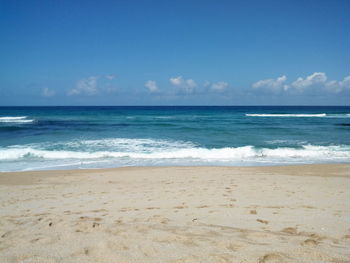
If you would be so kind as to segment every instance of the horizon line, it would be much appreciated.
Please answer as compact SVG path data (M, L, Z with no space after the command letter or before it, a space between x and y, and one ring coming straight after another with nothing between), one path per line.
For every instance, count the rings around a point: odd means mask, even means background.
M0 105L0 108L5 107L350 107L350 105L277 105L271 104L273 105L264 104L260 105L258 104L256 105Z

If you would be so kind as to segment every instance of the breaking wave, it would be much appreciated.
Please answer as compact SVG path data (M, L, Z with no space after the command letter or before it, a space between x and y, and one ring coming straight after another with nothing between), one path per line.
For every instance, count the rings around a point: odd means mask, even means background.
M28 117L26 116L21 116L15 117L8 116L4 117L0 117L0 124L1 122L4 123L29 123L34 121L35 120L29 119L25 119Z
M327 118L350 118L350 114L328 114L324 113L314 114L257 114L253 113L255 114L245 114L245 116L250 117L290 117L295 118L299 117L304 118L310 117Z
M0 162L16 161L46 160L93 160L118 159L118 163L138 164L140 160L157 160L157 162L167 164L171 160L175 160L179 164L194 161L198 164L220 163L238 165L245 162L261 163L262 162L279 162L290 163L299 162L303 163L310 162L330 162L334 161L345 162L350 162L350 146L343 145L331 146L303 145L297 148L288 147L268 148L259 148L251 146L236 147L214 148L211 149L197 146L189 142L159 140L145 139L107 139L105 140L91 140L52 145L48 148L45 144L14 146L0 148ZM67 147L62 148L63 144Z
M320 113L322 114L245 114L246 116L253 117L325 117L328 115L324 113Z

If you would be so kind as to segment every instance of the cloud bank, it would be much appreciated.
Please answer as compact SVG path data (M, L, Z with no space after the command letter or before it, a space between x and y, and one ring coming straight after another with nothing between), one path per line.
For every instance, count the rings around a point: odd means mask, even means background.
M214 83L207 82L206 81L205 86L209 87L210 90L214 92L224 92L229 86L228 82L221 81Z
M345 77L343 80L328 80L326 73L322 72L315 72L309 76L303 77L299 77L294 81L288 84L287 81L287 77L284 75L275 79L268 79L260 80L252 84L252 88L255 90L260 90L274 94L287 93L297 93L301 94L308 91L332 93L340 93L347 90L350 90L350 76Z
M89 76L91 77L81 79L77 82L76 87L68 91L68 95L70 96L83 95L91 96L96 94L97 92L97 82L99 78L98 76Z
M252 86L253 89L262 89L266 91L269 91L276 94L281 93L279 92L288 90L289 86L285 84L287 77L284 75L275 79L268 79L260 80L254 83Z
M83 96L87 97L97 95L102 98L103 95L122 94L122 96L140 96L140 94L147 95L150 100L155 100L160 98L170 100L180 99L195 100L201 101L209 98L219 101L224 98L228 101L240 97L248 98L253 95L256 98L261 97L262 99L274 96L277 98L299 98L303 95L308 99L311 95L316 97L319 96L325 98L329 95L343 94L347 97L350 92L350 76L347 76L340 80L329 80L328 76L323 72L315 72L309 75L300 77L290 80L284 75L274 78L261 79L253 83L250 88L246 89L242 87L233 88L228 82L222 80L215 82L206 81L198 86L198 82L191 78L186 78L179 76L168 78L168 85L163 83L164 88L160 89L157 80L148 80L144 82L143 89L126 87L116 87L115 79L115 75L110 75L92 76L78 80L74 88L70 89L66 94L68 96ZM55 91L48 88L43 88L40 94L44 97L51 97L56 95Z
M173 86L177 88L179 92L181 92L187 94L191 94L195 92L195 89L197 86L196 82L192 79L183 79L182 75L177 77L173 77L169 79L169 81L171 84Z

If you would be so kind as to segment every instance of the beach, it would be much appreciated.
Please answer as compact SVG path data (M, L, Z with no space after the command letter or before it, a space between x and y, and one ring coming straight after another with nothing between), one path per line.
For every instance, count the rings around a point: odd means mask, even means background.
M198 1L194 0L160 1L93 1L0 1L1 33L0 72L0 263L350 263L350 1Z
M243 167L132 167L105 169L40 171L0 173L0 262L7 262L176 262L350 262L350 164L317 164L309 165Z

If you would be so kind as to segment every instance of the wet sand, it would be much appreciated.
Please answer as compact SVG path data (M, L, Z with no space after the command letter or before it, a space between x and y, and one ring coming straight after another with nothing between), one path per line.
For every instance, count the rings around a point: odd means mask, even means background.
M0 173L0 262L183 262L326 262L350 262L350 165L340 164L325 165L316 165L268 167L148 167L84 170L24 172L20 173Z

